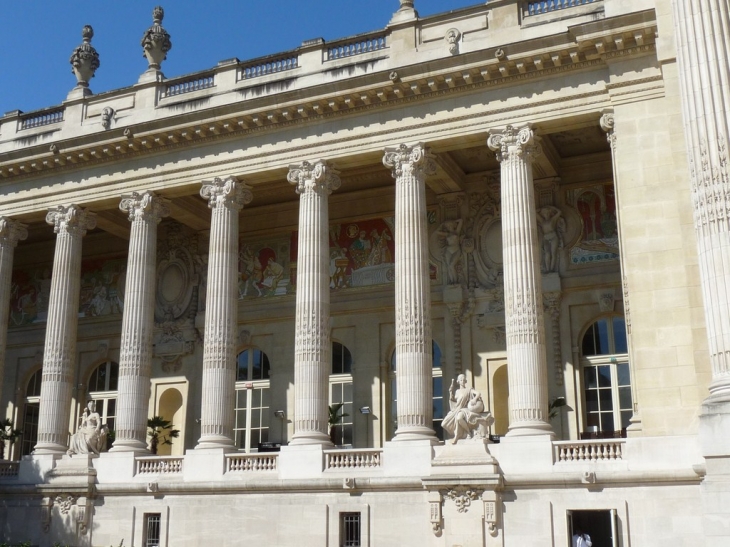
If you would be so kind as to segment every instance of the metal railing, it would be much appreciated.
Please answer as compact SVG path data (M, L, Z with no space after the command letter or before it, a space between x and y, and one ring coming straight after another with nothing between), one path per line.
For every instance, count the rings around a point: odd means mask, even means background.
M618 461L623 460L623 448L626 442L624 439L606 439L602 440L576 441L557 441L553 443L554 449L554 462L559 463L584 462L599 462Z
M235 454L226 456L227 464L226 466L227 472L258 472L277 471L278 454L266 453L268 454Z
M18 476L19 472L19 462L2 462L0 465L0 478L13 478Z
M22 130L29 129L43 126L61 122L63 121L64 112L63 108L32 114L34 113L21 117L20 128Z
M136 458L137 466L136 475L161 474L177 474L182 473L184 457L180 456L157 456L155 457L140 457Z
M326 61L349 57L380 50L387 48L387 34L380 32L376 34L371 34L360 37L356 37L337 43L328 46L326 52Z
M197 76L193 78L175 82L168 84L163 93L162 97L169 97L188 93L209 88L214 87L215 83L214 75L209 74L202 76Z
M532 16L551 12L578 6L589 4L600 1L601 0L539 0L535 1L527 1L525 9L525 15Z
M288 53L278 57L245 63L240 66L239 71L239 80L254 78L295 69L299 67L299 59L297 53Z
M369 469L380 468L382 465L382 450L378 449L351 449L349 450L333 450L325 451L325 470L336 470L345 469L349 470L358 469Z

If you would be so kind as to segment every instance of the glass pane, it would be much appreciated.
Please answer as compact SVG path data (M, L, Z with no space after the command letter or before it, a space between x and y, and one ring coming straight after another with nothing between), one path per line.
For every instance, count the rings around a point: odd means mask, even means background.
M604 365L598 367L598 375L599 387L611 387L611 369L610 365Z
M257 349L253 351L252 373L251 380L258 380L262 378L262 352Z
M261 401L262 395L261 390L256 389L258 390L253 390L252 395L252 406L255 407L260 407L261 405Z
M617 372L617 376L618 386L630 386L630 371L628 363L621 363L616 366Z
M596 328L595 323L588 328L583 338L582 345L582 352L584 356L591 356L596 355L595 342L595 332Z
M117 391L118 387L119 365L114 362L110 362L109 373L109 381L108 390L113 391Z
M342 444L351 445L353 444L353 424L348 424L343 426L343 433Z
M268 387L261 389L262 397L262 406L268 408L270 407L270 391Z
M443 380L441 376L433 377L433 394L434 398L439 398L443 397Z
M613 410L613 400L612 391L609 389L600 389L599 392L599 403L601 411L608 411Z
M443 418L443 399L434 399L433 402L433 417L434 419L439 418Z
M631 410L633 407L632 402L631 387L619 387L619 408L622 410Z
M42 371L40 368L31 378L28 383L26 394L27 397L36 397L40 396L41 383L42 375Z
M245 389L241 390L237 390L236 393L236 407L238 408L245 407L247 403L247 393Z
M614 345L615 346L614 353L628 353L625 320L621 317L613 317Z
M441 366L442 354L440 348L436 342L432 340L432 359L434 368L440 368Z
M597 374L596 367L586 367L584 370L584 383L586 389L594 389L598 387L597 380Z
M261 441L260 430L256 429L255 429L251 431L251 448L258 448L258 446Z
M108 399L107 402L107 408L105 417L112 417L116 416L116 399Z
M394 372L396 372L396 353L394 350L391 357L391 370Z
M246 427L247 420L246 422L246 420L247 410L248 409L244 408L243 409L239 409L237 410L236 427L240 429L242 429Z
M632 415L632 411L622 411L621 414L621 427L622 429L626 429L630 424L630 419Z
M350 381L346 383L342 384L343 388L343 394L342 401L346 401L351 402L353 399L353 385Z
M586 407L588 412L594 412L598 411L598 392L595 390L591 390L586 392Z
M601 431L615 431L614 422L614 418L613 413L601 413Z
M260 442L268 442L269 438L268 433L269 433L268 429L261 429L260 432Z
M249 355L249 350L245 350L238 355L238 364L237 381L248 381Z
M441 420L437 420L433 422L433 428L435 432L438 439L443 440L444 440L444 432L442 426L442 422Z
M89 392L103 391L99 388L100 376L100 368L96 368L92 374L89 381Z
M587 416L587 423L588 427L595 426L600 428L600 414L596 413L592 413Z
M264 353L262 351L262 378L260 379L269 379L270 377L270 364L268 356Z
M606 355L610 353L608 330L608 321L605 319L601 319L596 323L597 327L597 355Z

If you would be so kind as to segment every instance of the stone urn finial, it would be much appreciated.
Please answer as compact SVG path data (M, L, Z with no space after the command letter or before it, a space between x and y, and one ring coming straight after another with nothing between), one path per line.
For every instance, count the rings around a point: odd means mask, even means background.
M153 8L153 23L151 27L145 31L141 43L143 50L143 54L147 59L149 63L149 69L155 70L159 70L161 66L161 62L166 59L166 54L172 47L169 33L161 26L164 15L164 9L160 6Z
M399 11L414 9L414 0L400 0L400 6Z
M72 71L75 75L77 79L77 88L88 88L90 79L94 77L94 73L100 66L99 54L90 43L93 36L93 28L89 25L85 25L82 30L83 43L75 48L70 58L70 63L72 66Z

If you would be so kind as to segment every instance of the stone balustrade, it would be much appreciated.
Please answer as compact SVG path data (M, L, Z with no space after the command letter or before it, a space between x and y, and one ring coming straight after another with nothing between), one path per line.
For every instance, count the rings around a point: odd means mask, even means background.
M182 473L183 467L184 457L170 456L156 456L154 457L141 457L135 458L136 462L136 475L155 475L159 474L163 475L178 474Z
M208 74L204 75L196 75L192 77L187 76L182 79L169 80L163 92L162 97L169 97L179 95L210 88L215 86L215 78L213 74Z
M259 77L295 69L299 67L299 55L295 51L282 54L278 54L273 57L266 57L259 60L250 61L239 64L238 80L246 80Z
M602 0L538 0L536 1L529 1L525 3L524 11L524 15L529 16L533 16L578 6L580 6L602 2Z
M0 465L0 479L9 478L14 478L18 477L19 471L20 462L2 462Z
M555 464L585 462L606 462L619 461L623 460L624 446L626 441L622 439L609 439L605 440L575 441L557 441L553 443L554 451L554 460Z
M226 472L258 472L277 471L278 454L272 453L267 453L263 454L234 454L226 456Z
M325 450L325 470L349 470L366 469L382 468L382 457L383 451L378 449L357 449L353 450Z
M325 61L329 61L347 57L351 57L387 48L387 43L388 33L379 32L377 33L370 33L341 41L327 46Z
M35 113L30 113L22 117L20 121L20 130L24 130L53 124L63 122L64 116L64 108L56 108L58 109L45 110Z

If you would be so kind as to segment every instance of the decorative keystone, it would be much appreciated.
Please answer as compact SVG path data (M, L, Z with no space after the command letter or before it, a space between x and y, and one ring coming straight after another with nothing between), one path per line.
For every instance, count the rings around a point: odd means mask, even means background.
M90 79L94 77L95 72L100 66L99 54L91 44L91 40L94 34L93 29L90 25L85 25L82 30L83 43L75 48L70 58L70 63L72 66L72 71L77 79L77 88L88 88Z
M144 33L141 43L143 50L143 54L147 59L149 64L148 69L157 70L161 69L161 62L166 59L166 54L172 47L169 33L161 26L164 15L164 9L160 6L156 6L153 11L153 25Z

